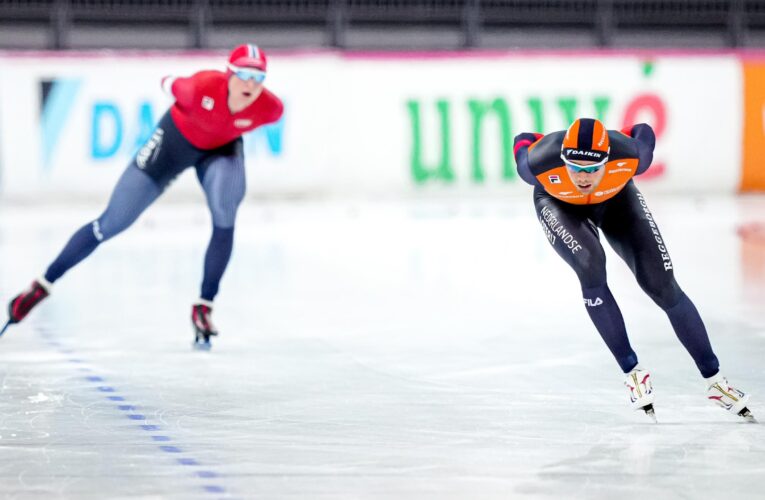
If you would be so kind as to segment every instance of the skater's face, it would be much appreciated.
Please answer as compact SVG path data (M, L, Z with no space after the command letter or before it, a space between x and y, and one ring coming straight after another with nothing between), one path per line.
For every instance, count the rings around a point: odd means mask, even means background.
M229 106L232 112L238 112L252 104L260 95L263 90L263 80L258 81L258 78L251 78L244 74L240 75L235 71L230 75L229 82ZM245 76L245 78L240 77Z
M586 195L592 193L597 187L601 181L605 173L604 165L594 161L572 160L567 163L567 173L579 192Z

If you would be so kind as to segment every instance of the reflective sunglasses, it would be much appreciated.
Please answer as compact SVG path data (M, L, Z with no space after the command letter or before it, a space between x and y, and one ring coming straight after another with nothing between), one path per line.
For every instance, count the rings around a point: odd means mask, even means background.
M597 172L608 162L608 156L599 162L594 164L584 166L572 162L565 158L562 152L560 157L564 162L567 168L575 172L583 172L588 174Z
M235 66L229 65L228 67L233 73L238 78L244 81L253 80L257 83L263 83L266 77L266 73L260 70L252 68L240 68Z

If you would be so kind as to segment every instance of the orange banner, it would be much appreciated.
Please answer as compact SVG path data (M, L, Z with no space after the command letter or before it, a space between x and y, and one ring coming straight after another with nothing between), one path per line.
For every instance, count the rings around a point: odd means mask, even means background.
M743 60L744 74L744 128L742 174L740 186L740 191L765 191L765 61L761 60L751 61Z

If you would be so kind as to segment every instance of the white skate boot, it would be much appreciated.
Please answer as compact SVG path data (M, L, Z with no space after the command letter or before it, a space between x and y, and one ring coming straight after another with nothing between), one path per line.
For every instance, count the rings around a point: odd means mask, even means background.
M632 408L635 410L643 410L655 422L657 422L653 406L654 398L654 393L649 371L637 365L633 370L628 373L625 381L625 385L628 390Z
M756 422L755 418L746 406L749 399L749 395L731 386L722 374L719 372L712 377L705 379L707 387L707 398L724 409L734 414L742 417L751 422Z

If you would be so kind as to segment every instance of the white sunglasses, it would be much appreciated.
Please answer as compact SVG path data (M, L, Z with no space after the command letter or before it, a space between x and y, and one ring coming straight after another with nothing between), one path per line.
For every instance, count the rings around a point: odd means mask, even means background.
M577 172L594 173L600 170L608 161L608 155L599 162L585 166L574 163L566 158L562 152L559 157L564 161L567 168Z
M228 69L232 71L238 78L245 81L249 80L253 80L257 83L261 83L265 80L266 76L265 72L257 69L251 68L242 68L238 67L228 64Z

